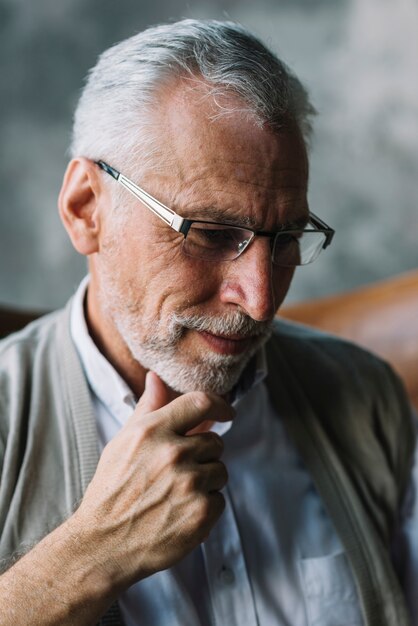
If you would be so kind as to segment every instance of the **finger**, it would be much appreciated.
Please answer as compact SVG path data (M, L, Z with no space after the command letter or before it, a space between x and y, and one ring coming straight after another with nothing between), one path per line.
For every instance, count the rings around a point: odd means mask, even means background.
M183 440L185 448L188 452L193 460L199 463L206 463L212 461L217 461L220 457L224 449L224 444L222 438L217 434L213 432L205 432L205 433L187 436Z
M157 427L169 433L174 433L185 436L190 430L207 420L214 421L231 421L235 414L235 410L218 395L201 392L191 392L176 398L164 406L155 410L150 410L144 416L144 409L157 403L153 400L144 400L143 404L138 404L133 414L126 424L131 426L138 422L144 427L147 423L153 430ZM143 393L149 393L152 399L152 391Z
M211 491L208 495L211 506L212 517L218 519L224 510L226 502L225 503L225 498L221 492L217 491Z
M199 465L195 478L196 488L200 491L208 493L219 491L224 488L228 481L228 473L225 464L219 461Z
M191 392L179 397L158 411L159 417L168 430L180 435L186 435L186 433L206 420L224 422L232 420L235 415L235 410L221 397L211 393L197 392Z
M223 495L220 491L214 491L205 494L201 494L202 501L205 502L206 514L204 521L200 538L200 542L204 541L208 538L213 527L225 509L225 499Z
M148 371L146 375L144 391L137 405L136 410L137 414L143 414L151 412L161 408L173 400L174 394L164 382L159 378L157 374L152 371Z

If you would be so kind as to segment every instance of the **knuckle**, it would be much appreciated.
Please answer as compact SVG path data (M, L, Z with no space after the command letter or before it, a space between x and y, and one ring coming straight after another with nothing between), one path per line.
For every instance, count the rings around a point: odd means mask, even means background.
M140 426L138 431L140 439L146 441L146 440L150 440L154 438L157 430L156 425L151 422L146 422L144 421Z
M184 474L182 480L183 492L187 494L193 493L198 491L199 482L200 482L198 473L194 471L190 471Z
M214 432L211 431L205 434L210 443L211 443L222 451L224 448L224 442L221 436Z
M181 448L174 442L170 441L166 441L159 446L158 455L165 465L169 465L172 466L177 465L181 462L183 455Z
M202 530L206 530L208 522L211 517L211 506L210 501L208 497L201 497L199 502L195 516L195 521L197 528Z
M203 412L208 411L211 407L212 401L208 394L204 392L198 391L190 392L189 396L190 400L198 410Z

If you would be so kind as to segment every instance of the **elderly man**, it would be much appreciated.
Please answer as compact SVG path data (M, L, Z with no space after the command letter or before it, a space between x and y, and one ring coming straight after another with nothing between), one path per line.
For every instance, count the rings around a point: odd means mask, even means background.
M353 346L310 330L272 321L287 292L296 267L311 262L331 242L333 231L309 210L307 199L308 167L306 143L312 109L303 86L278 59L242 27L228 23L188 20L147 30L105 51L89 77L75 115L72 155L59 198L60 215L76 250L89 258L89 275L64 311L50 315L3 342L0 359L1 555L6 570L0 579L1 625L122 624L129 626L255 625L328 626L344 625L405 626L418 614L413 586L417 571L416 505L411 488L415 436L408 407L397 379L385 364Z

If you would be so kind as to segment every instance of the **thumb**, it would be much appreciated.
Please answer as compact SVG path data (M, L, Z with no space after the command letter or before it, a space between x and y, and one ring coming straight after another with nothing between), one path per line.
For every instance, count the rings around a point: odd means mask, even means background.
M157 374L150 370L147 373L145 379L145 386L144 391L137 405L135 413L139 414L144 414L161 408L173 400L175 395L165 383L161 380Z

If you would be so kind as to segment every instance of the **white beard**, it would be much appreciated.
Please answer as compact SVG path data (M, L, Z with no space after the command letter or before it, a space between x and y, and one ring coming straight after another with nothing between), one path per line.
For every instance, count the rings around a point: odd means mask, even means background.
M174 313L165 324L157 324L153 334L141 342L137 342L131 332L126 327L126 318L124 324L126 332L124 338L134 357L142 366L157 373L163 381L173 389L181 393L197 390L214 392L220 395L228 393L236 384L249 361L271 334L270 325L263 324L263 329L256 327L257 323L241 313L220 317L206 317ZM209 349L193 358L178 346L179 342L187 328L219 334L244 334L251 335L251 342L248 349L241 355L224 355L214 352ZM159 331L159 326L165 328L164 339Z
M179 393L185 393L198 390L225 395L235 386L248 362L271 335L271 323L257 322L241 312L215 317L201 316L184 312L171 314L169 319L144 319L139 306L130 308L123 305L124 300L113 278L108 275L101 282L100 300L102 305L112 320L135 360L145 368L154 371L166 384ZM237 355L224 355L213 352L209 348L203 353L192 356L178 346L187 328L225 335L241 334L251 337L248 349L244 353ZM145 329L153 329L148 334Z

